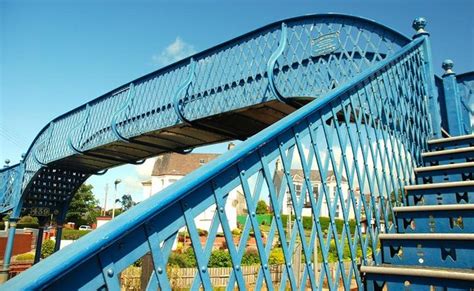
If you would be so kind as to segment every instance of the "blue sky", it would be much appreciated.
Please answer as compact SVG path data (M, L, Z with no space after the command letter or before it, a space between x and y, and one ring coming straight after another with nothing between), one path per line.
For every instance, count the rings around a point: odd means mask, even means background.
M427 29L431 34L433 56L436 73L442 74L441 63L446 57L455 61L454 70L459 73L474 70L474 23L472 15L474 1L259 1L226 1L222 3L215 1L158 1L16 1L0 0L0 162L8 158L16 163L39 131L53 118L120 85L194 52L199 51L269 23L289 17L313 13L336 12L367 17L394 28L409 36L413 34L411 23L416 16L425 16L428 21ZM104 176L92 178L88 181L94 185L96 195L102 202L105 183L112 184L117 177L127 181L120 185L122 192L131 193L136 200L142 200L142 195L138 182L150 172L150 164L140 168L125 166L111 170ZM222 151L224 147L214 147L198 150L209 152Z

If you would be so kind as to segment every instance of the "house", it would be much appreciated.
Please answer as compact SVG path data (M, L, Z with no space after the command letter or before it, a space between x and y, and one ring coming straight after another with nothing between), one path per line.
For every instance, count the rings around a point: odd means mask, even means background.
M186 154L168 153L157 157L152 172L151 179L142 182L144 198L148 198L154 195L159 195L159 192L181 179L185 176L219 156L219 154L206 154L194 153ZM225 210L231 230L237 227L237 189L230 192L226 202ZM209 230L215 213L216 207L212 206L198 215L195 220L196 226L198 229ZM217 232L222 232L221 226Z
M319 171L315 170L311 170L310 173L311 192L316 200L323 194L319 217L329 217L329 212L327 200L324 194L321 176ZM332 207L336 198L338 202L335 211L335 218L343 219L342 208L337 193L337 184L334 172L328 171L326 179L327 193ZM304 180L304 173L302 169L291 169L290 174L298 201L301 199ZM289 188L284 184L286 188L284 195L282 209L281 213L287 215L294 214L294 210L292 206L292 202ZM274 182L277 193L279 193L284 173L284 169L280 168L279 169L278 164L275 170ZM340 182L341 192L344 199L345 204L350 197L348 182L346 178L342 177ZM310 200L307 190L304 198L302 213L303 216L311 216L312 214ZM349 213L349 219L355 218L353 209L351 206Z

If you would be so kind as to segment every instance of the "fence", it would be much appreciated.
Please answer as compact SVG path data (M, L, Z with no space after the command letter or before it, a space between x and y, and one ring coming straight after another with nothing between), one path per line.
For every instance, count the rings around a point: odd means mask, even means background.
M190 289L196 276L198 276L196 268L168 268L168 272L173 290L186 290ZM147 268L154 267L151 265L143 265L143 268L139 267L130 267L123 271L121 275L121 290L144 290L146 286L142 286L141 277L142 273L148 273L152 271ZM233 271L233 268L209 268L208 270L211 282L213 287L225 287L229 284L229 280ZM242 274L247 287L250 288L255 287L260 269L260 265L254 265L250 266L241 266ZM281 282L285 267L284 263L279 265L270 265L270 275L275 286L278 286ZM331 279L335 280L337 276L338 263L333 263L329 265ZM299 268L295 268L295 273L300 272L299 278L302 278L305 265L303 262ZM320 263L316 278L320 278L322 267ZM351 262L344 262L345 270L349 270ZM351 289L357 289L355 279L351 285ZM327 287L327 280L324 280L323 285Z

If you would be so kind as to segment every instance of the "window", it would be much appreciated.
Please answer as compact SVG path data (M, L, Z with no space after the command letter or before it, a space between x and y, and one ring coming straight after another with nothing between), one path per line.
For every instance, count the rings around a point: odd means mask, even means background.
M199 161L200 165L204 165L205 164L205 160L204 159L200 159Z
M295 184L295 187L296 197L299 198L301 194L301 184Z
M316 201L318 200L319 194L319 188L318 186L320 185L314 185L313 188L313 195Z

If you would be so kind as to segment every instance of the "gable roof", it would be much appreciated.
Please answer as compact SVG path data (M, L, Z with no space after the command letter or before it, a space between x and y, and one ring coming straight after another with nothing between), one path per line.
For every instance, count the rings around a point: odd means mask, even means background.
M172 153L169 153L158 156L156 160L152 172L152 176L175 175L184 176L195 170L201 166L218 157L220 154L200 154L196 153L184 154Z

